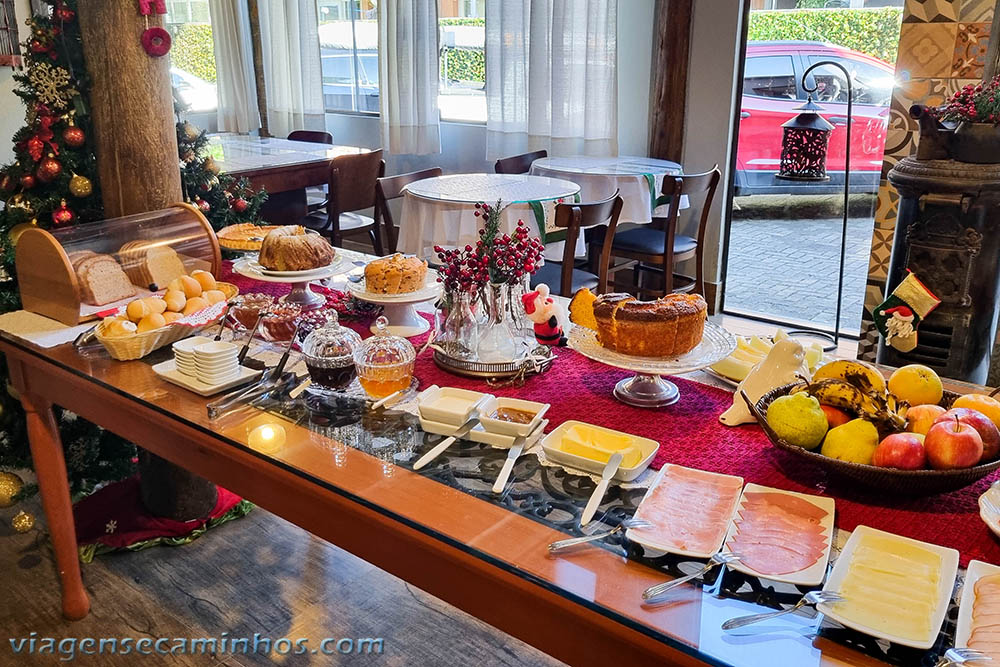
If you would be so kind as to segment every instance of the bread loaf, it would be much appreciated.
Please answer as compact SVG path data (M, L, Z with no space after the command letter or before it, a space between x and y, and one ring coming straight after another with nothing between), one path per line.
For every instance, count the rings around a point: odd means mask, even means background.
M76 271L82 300L87 303L100 306L134 296L135 289L118 263L111 256L94 254L81 260Z
M141 287L148 288L159 289L167 286L170 282L186 273L184 265L175 251L168 246L152 245L145 241L130 241L122 246L118 253L121 264L132 283Z

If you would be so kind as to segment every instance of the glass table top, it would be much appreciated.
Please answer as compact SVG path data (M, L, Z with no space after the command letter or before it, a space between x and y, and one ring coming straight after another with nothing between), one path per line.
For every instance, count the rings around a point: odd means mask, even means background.
M581 533L577 521L596 483L592 477L544 464L529 451L518 459L506 489L499 495L490 490L507 455L505 450L462 440L417 473L412 464L441 438L422 431L415 415L399 407L372 411L365 402L349 396L316 397L308 393L291 400L285 391L211 421L206 414L206 399L158 380L150 366L170 357L167 348L136 362L112 361L101 348L78 352L70 344L42 350L4 333L3 339L81 376L182 423L215 435L221 444L248 451L334 493L355 499L387 516L418 528L429 535L552 591L713 665L933 665L935 656L952 643L957 610L953 605L934 650L925 652L889 644L806 614L789 615L778 625L752 627L738 633L722 633L720 623L734 616L790 607L809 589L787 586L725 570L708 576L704 585L682 587L662 605L643 605L640 594L647 586L700 569L702 562L675 556L651 556L616 534L598 546L585 547L554 558L545 547L552 541ZM611 529L633 514L646 489L612 485L589 529ZM269 448L253 441L253 432L263 425L280 426L285 436L283 445ZM277 352L269 348L253 350L255 358Z
M576 157L548 157L535 160L532 164L533 169L569 174L583 174L617 176L641 176L647 174L679 174L682 170L681 165L675 162L653 158L629 156L607 157L574 156Z
M570 197L578 193L580 189L578 185L570 181L548 177L523 174L499 174L478 173L474 174L458 174L429 178L406 185L405 192L420 198L444 202L463 203L475 203L480 202L493 203L499 200L506 204L536 201L544 201Z
M331 145L274 138L264 138L242 135L210 135L207 149L224 173L235 173L273 167L282 167L313 162L327 161L340 155L367 153L369 149L353 146Z

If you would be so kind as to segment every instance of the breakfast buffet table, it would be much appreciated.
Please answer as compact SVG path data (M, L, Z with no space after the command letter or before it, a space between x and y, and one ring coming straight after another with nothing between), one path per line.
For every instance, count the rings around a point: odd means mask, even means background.
M731 570L710 573L703 584L681 587L663 604L645 604L640 594L651 585L697 570L703 561L671 555L652 555L616 534L601 544L558 555L548 554L549 543L580 533L579 517L597 479L554 464L534 449L520 457L500 494L491 490L508 452L463 440L427 466L414 471L414 462L441 439L423 431L415 415L401 405L374 412L349 403L319 414L303 399L278 398L210 420L206 399L160 380L150 367L170 354L167 348L137 361L116 362L100 349L78 350L70 344L44 348L3 332L0 345L27 413L31 446L59 569L65 617L78 620L90 611L82 583L64 461L51 405L58 404L237 494L572 665L605 664L611 656L624 664L801 665L928 664L954 641L954 607L935 646L928 652L877 640L808 613L728 634L719 625L735 616L790 607L811 587L780 585ZM958 549L963 565L973 559L1000 564L1000 545L973 512L991 478L957 491L924 498L893 498L852 488L775 449L756 425L729 429L718 422L718 415L732 403L732 393L701 373L673 380L682 387L683 401L655 412L621 405L610 391L628 372L605 366L562 347L552 370L519 386L486 389L484 383L447 374L422 349L413 372L422 389L435 384L550 402L548 430L574 418L655 439L661 446L651 468L671 463L742 476L748 482L835 497L837 506L833 560L851 531L863 524ZM611 488L595 515L596 530L614 528L633 515L653 472ZM258 283L233 273L227 263L218 276L247 292L288 290L288 285ZM264 447L250 436L263 426L283 432L283 442ZM340 303L346 276L313 288ZM342 318L367 337L367 321ZM411 340L419 350L425 338Z

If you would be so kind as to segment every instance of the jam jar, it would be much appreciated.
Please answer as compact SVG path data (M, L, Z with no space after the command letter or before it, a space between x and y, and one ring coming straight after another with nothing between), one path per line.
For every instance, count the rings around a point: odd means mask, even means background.
M310 387L322 390L340 391L349 387L356 377L354 354L363 343L359 334L352 330L339 325L337 311L329 310L326 323L309 333L302 345L302 353L312 382Z
M252 330L256 324L257 320L261 313L268 313L276 301L272 296L261 293L250 293L239 296L232 306L230 314L240 329L245 330Z
M376 333L364 341L354 355L359 382L372 399L380 399L410 386L412 380L416 352L412 344L404 338L392 335L388 331L388 320L381 315L375 322Z
M261 323L261 334L265 340L277 342L289 341L294 334L297 321L302 312L301 307L295 304L281 301L275 304L263 319Z

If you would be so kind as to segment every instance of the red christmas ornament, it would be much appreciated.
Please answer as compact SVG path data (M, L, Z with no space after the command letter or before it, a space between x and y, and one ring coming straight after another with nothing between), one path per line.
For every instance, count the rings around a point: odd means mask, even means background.
M53 223L58 227L69 225L74 221L75 215L72 210L69 209L65 200L62 200L59 208L52 212L52 217Z
M32 39L29 43L29 47L32 52L40 54L41 53L47 53L50 49L50 45L47 44L38 39Z
M64 23L72 22L75 18L75 12L65 5L61 5L54 10L54 17L58 20Z
M171 37L169 33L162 28L154 26L146 29L141 35L141 42L143 47L147 54L153 57L161 57L165 55L169 52L171 45Z
M244 198L239 198L234 200L232 206L235 211L241 213L245 212L249 205L249 203Z
M37 134L27 141L27 149L29 154L33 160L40 160L42 156L44 148L44 142Z
M51 154L40 162L36 171L36 175L38 179L45 183L51 182L58 178L62 171L62 164Z
M73 148L78 148L84 145L86 137L84 131L80 128L76 126L69 126L64 131L62 136L65 144Z
M33 188L36 184L36 180L35 176L29 173L22 176L20 180L20 183L23 189L27 190Z
M199 199L197 203L198 207L201 211L206 213L211 210L211 206L208 201L203 199Z

